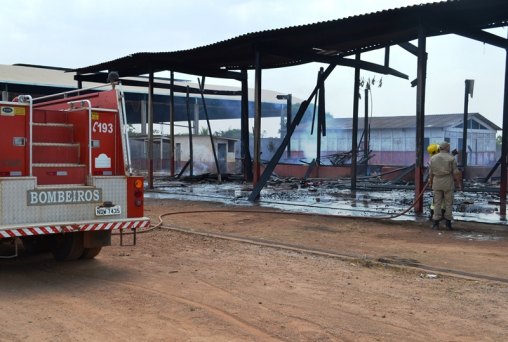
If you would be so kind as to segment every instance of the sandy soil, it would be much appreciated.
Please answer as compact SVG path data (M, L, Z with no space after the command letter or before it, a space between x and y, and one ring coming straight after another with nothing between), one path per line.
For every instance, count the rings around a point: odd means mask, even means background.
M49 255L24 256L14 260L0 260L0 341L235 341L507 341L508 334L508 239L504 228L488 227L470 224L456 224L458 231L433 231L425 224L266 213L234 212L240 209L202 202L147 200L146 213L156 222L159 215L168 212L194 211L193 213L165 216L163 226L203 233L227 235L230 239L187 233L164 228L137 235L137 246L118 246L118 237L114 238L115 246L105 248L94 261L57 262ZM260 209L241 207L243 211ZM221 210L214 213L205 210Z

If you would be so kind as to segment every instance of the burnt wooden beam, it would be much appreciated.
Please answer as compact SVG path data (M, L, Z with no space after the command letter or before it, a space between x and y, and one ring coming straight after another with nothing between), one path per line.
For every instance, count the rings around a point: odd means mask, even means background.
M265 169L248 198L249 201L253 201L257 200L262 189L266 184L279 161L294 131L299 124L311 101L322 84L331 73L336 66L335 64L331 64L326 69L313 90L308 99L302 102L286 134L277 150Z
M418 49L416 46L409 42L405 42L403 43L399 43L398 45L402 48L415 56L418 56Z
M320 87L318 93L318 113L317 117L316 152L316 160L317 166L321 166L321 148L322 138L325 134L325 129L324 125L325 117L325 90L324 81L318 81ZM318 76L318 78L322 78L324 70L321 66Z
M423 212L423 200L420 195L424 189L423 178L424 160L423 156L424 142L425 112L425 98L427 59L426 44L426 33L424 28L420 26L418 34L418 49L417 72L416 106L416 140L415 183L415 204L414 209L415 213L420 214Z
M405 79L409 79L408 75L389 67L365 61L350 59L335 55L333 56L322 54L315 50L308 50L304 51L300 49L292 49L284 47L264 47L263 51L270 54L288 57L298 55L308 63L311 62L317 62L357 68L377 73L399 77Z
M359 60L355 60L343 58L338 58L336 57L331 60L327 59L329 64L333 59L337 60L334 63L338 65L351 67L378 73L386 75L390 75L394 76L408 80L409 76L392 68L365 61ZM324 58L323 60L316 60L319 62L325 62Z
M508 48L508 41L507 39L485 31L481 30L455 29L457 30L452 30L453 33L461 36L482 42L488 44L498 47L506 49Z
M174 70L181 73L199 76L204 76L208 77L219 78L232 79L240 81L245 77L241 72L237 72L228 70L219 69L215 70L206 69L196 69L184 67L180 67L176 66ZM163 71L165 70L160 70Z
M502 137L501 148L501 174L500 191L499 195L500 199L500 204L499 215L502 220L506 220L507 187L508 185L507 174L508 176L507 167L507 160L506 156L508 155L508 49L506 49L505 54L505 64L504 87L503 110Z

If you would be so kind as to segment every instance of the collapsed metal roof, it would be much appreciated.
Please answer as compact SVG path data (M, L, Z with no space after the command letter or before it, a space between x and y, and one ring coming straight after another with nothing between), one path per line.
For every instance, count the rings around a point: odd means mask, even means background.
M504 0L452 0L448 1L410 6L311 24L250 33L212 44L191 49L171 52L143 52L131 54L111 61L76 69L78 80L92 79L95 75L82 75L109 70L117 71L122 77L139 75L166 70L212 77L241 78L241 74L232 70L246 70L254 68L254 51L262 52L261 69L276 68L298 65L313 62L336 63L346 66L351 59L343 58L354 54L405 43L417 38L419 30L424 27L426 37L454 33L485 41L498 46L506 47L505 39L481 30L488 28L504 26L508 23L508 2ZM386 66L377 66L364 61L364 68L377 72L396 75L398 72Z
M242 80L242 89L247 82L247 70L255 69L254 157L251 161L249 149L245 148L241 158L245 161L244 169L246 179L255 181L255 186L248 199L252 201L258 200L262 188L268 180L285 149L289 148L290 138L313 97L319 93L318 100L323 111L318 112L318 137L325 126L324 100L324 82L336 66L355 67L355 89L358 89L360 69L405 78L409 76L389 67L390 46L398 45L417 56L417 78L412 82L416 87L416 145L415 180L415 213L423 212L423 202L419 197L425 189L423 182L423 149L424 137L426 57L425 38L448 34L456 34L508 50L508 40L484 30L491 28L506 26L508 22L508 0L451 0L440 2L404 7L318 23L250 33L210 45L175 52L137 53L107 62L76 69L78 81L106 81L104 71L116 71L122 77L134 76L165 71ZM321 71L314 89L307 100L303 101L290 125L288 121L286 135L262 173L260 168L261 106L261 70L299 65L318 61L330 65ZM355 98L353 134L351 177L351 189L356 189L357 159L356 148L358 112ZM381 49L386 48L383 66L360 60L360 53ZM502 178L500 214L506 217L506 158L500 158ZM508 134L505 134L508 112L505 106L503 116L502 155L508 155ZM248 128L247 121L242 119L242 146L249 146ZM317 162L321 157L321 139L317 144ZM153 169L150 169L149 187L153 188ZM248 113L242 105L242 118L247 117ZM409 42L417 39L418 47ZM355 54L355 59L346 58ZM463 158L465 167L468 158ZM149 152L151 161L154 153ZM175 174L173 165L170 173Z

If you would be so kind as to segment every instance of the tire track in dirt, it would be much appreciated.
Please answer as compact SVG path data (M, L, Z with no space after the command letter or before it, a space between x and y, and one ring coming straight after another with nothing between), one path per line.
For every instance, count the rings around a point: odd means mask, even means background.
M167 293L163 291L152 289L130 282L123 280L120 282L109 280L104 278L82 273L74 273L74 276L80 276L93 279L114 285L115 287L119 287L119 286L149 293L154 295L161 296L169 300L172 300L185 305L202 309L206 311L211 315L216 317L223 321L240 329L240 331L250 334L255 339L261 341L286 341L279 337L271 335L270 333L262 329L261 329L246 321L219 308L204 303ZM50 273L59 274L65 276L69 276L69 272L61 272L54 270L47 269L43 270Z
M383 326L390 327L392 331L397 331L402 336L407 336L408 334L417 340L427 340L428 336L419 332L411 327L400 325L384 320L381 321L371 317L370 312L356 313L352 307L348 309L342 305L339 310L343 316L347 316L348 321L364 322L366 326ZM283 317L290 318L294 322L298 322L298 326L306 325L314 331L319 331L333 339L338 339L348 341L343 334L339 334L328 330L329 328L325 325L309 318L288 314L287 310L279 310L272 308L263 307L265 310ZM245 302L245 300L232 292L213 284L193 273L192 276L195 280L215 290L225 293L230 296ZM342 328L342 331L352 335L351 341L356 341L355 334L357 334L358 330ZM271 241L263 240L261 244L255 243L251 245L263 248L273 246L267 246L263 243ZM276 253L285 253L288 251L284 248L273 248ZM246 241L236 241L236 239L226 239L226 241L237 243ZM315 340L314 336L306 336L305 340ZM316 255L319 257L334 257L335 255ZM298 311L302 308L295 305L291 306ZM370 332L362 332L362 334L368 335L376 333ZM301 251L297 251L289 250L290 253L301 253ZM291 304L285 303L286 307ZM184 234L186 232L178 232ZM348 257L347 261L351 261Z
M389 267L407 269L411 269L417 271L430 271L457 278L499 282L508 284L508 278L498 277L452 269L438 267L417 263L398 263L392 260L386 258L374 259L369 259L363 256L348 254L341 254L333 251L311 248L303 246L262 239L252 238L230 234L220 233L214 233L198 231L189 228L161 225L159 228L183 233L196 235L245 243L272 248L288 250L300 253L306 253L326 257L337 258L341 260L359 262L369 265L379 265L385 267Z

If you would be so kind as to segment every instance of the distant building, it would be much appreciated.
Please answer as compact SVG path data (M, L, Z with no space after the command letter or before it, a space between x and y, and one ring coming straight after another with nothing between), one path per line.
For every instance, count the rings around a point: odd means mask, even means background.
M74 78L75 72L66 72L65 68L31 65L0 65L0 84L1 100L8 101L21 94L28 94L36 97L74 90L76 90L78 85ZM141 132L146 134L148 107L148 87L121 86L125 94L125 105L128 124L141 124ZM206 120L204 107L200 94L190 93L188 105L185 93L175 91L174 102L174 122L183 122L186 126L189 119L193 122L194 134L200 131L199 121ZM235 95L205 95L208 116L209 120L239 119L241 111L241 100L239 94ZM153 123L169 122L170 101L169 90L155 87L154 91L153 106ZM262 94L263 117L279 117L286 104L276 98L280 93L274 91L263 89ZM239 93L240 88L227 86L207 84L206 89L211 91L231 93ZM174 84L183 88L198 89L198 84L185 80L175 80ZM249 89L249 117L254 117L254 89ZM168 78L155 77L156 84L168 86L170 82ZM149 78L140 76L138 77L129 77L126 79L147 84ZM96 83L82 83L83 88L96 87L100 85ZM106 76L103 82L106 83Z
M372 157L369 161L369 165L411 165L415 163L416 137L416 116L387 116L369 118L370 129L369 142ZM478 113L469 113L468 118L467 145L468 166L491 166L497 161L496 148L496 133L502 129ZM460 159L463 139L463 114L425 115L424 150L431 143L438 143L442 141L450 142L452 150L456 148L459 152L458 158ZM326 136L322 137L321 150L322 163L326 164L326 157L337 153L352 151L352 118L337 118L332 121L327 122ZM316 157L316 133L310 136L310 123L305 123L297 127L291 139L291 155L292 159L304 158L310 160ZM358 142L361 150L363 149L364 118L359 118ZM425 150L425 161L429 158Z
M196 175L210 173L216 174L217 172L211 141L209 136L197 135L192 135L193 153L193 174ZM235 147L237 140L228 138L213 136L214 145L221 174L232 173L238 173L238 163L235 157ZM130 136L131 160L133 167L137 170L146 171L148 168L148 136L136 134ZM170 138L166 136L154 135L153 156L154 171L168 173L170 168L169 156L170 146ZM188 135L175 135L175 172L179 173L185 166L186 168L184 175L189 175L190 167L185 165L190 159L190 143Z

